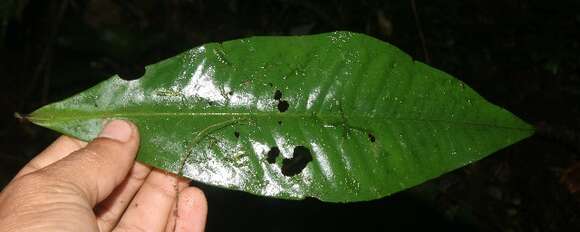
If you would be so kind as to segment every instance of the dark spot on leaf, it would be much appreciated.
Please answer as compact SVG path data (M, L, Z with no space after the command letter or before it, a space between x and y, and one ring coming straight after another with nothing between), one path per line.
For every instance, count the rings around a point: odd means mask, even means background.
M376 138L373 134L369 133L368 132L368 137L369 141L374 143L376 140Z
M234 134L235 137L238 138L240 137L240 132L239 131L235 131Z
M267 84L271 87L273 87L273 83L269 83Z
M276 160L280 153L280 149L279 151L278 147L271 147L267 154L267 162L271 164L274 164Z
M293 176L298 174L302 172L302 171L312 159L312 157L311 153L309 149L303 146L297 146L296 148L295 146L293 153L293 157L290 159L284 159L283 162L282 170L282 174L286 176Z
M282 97L282 92L280 90L276 90L274 94L274 99L276 100L280 100Z
M142 66L134 66L130 67L123 68L120 70L118 70L118 75L121 79L129 81L130 80L134 80L138 79L144 75L145 73L145 68Z
M276 122L280 125L282 125L282 121L280 121Z
M234 94L234 92L233 91L229 91L228 94L229 96L230 94L230 96Z
M277 106L277 107L280 112L286 112L289 107L289 103L287 101L283 100L284 101L279 101L278 105Z

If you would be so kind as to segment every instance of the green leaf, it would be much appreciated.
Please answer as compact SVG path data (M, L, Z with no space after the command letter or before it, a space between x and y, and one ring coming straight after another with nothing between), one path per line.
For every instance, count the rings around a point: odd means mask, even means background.
M257 37L204 45L147 67L145 75L137 80L125 81L116 76L70 98L41 108L28 116L32 122L84 140L93 140L107 120L115 118L131 120L138 125L141 133L140 161L209 184L277 198L299 199L309 196L332 202L362 201L380 198L413 186L470 163L531 135L533 128L507 111L488 102L463 83L444 73L412 59L394 46L364 35L347 32L337 32L310 36L280 37Z

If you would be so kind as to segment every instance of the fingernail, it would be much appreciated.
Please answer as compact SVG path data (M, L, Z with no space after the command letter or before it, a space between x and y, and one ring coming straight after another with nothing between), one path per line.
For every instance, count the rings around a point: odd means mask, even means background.
M130 138L132 133L132 129L128 122L121 120L114 120L107 123L104 128L99 135L99 137L109 138L123 142L127 142Z

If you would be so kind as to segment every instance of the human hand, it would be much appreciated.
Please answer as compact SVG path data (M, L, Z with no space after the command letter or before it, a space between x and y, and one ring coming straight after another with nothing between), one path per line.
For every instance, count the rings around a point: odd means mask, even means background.
M164 172L134 161L139 142L137 127L125 121L116 120L108 123L97 139L87 144L63 135L26 165L2 191L0 195L0 231L204 231L207 212L207 201L199 188L188 187L188 180ZM179 191L178 204L176 204L176 190Z

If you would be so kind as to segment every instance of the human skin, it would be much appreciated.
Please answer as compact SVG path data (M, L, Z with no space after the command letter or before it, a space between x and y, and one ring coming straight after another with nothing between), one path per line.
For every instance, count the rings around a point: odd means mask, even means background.
M134 161L139 143L139 134L136 126L126 121L115 120L108 123L98 137L89 144L63 135L27 164L2 191L0 195L0 231L204 231L207 212L207 202L202 191L197 188L188 186L188 180Z

